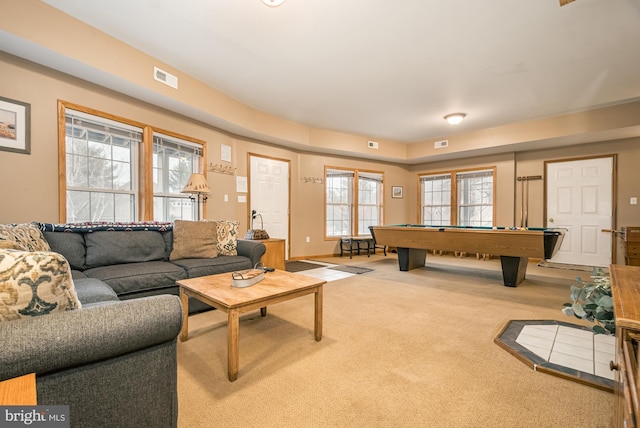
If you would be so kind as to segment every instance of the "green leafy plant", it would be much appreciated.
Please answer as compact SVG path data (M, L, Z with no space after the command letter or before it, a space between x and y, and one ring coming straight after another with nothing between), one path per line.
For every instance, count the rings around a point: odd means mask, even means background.
M596 324L592 328L595 333L602 334L615 335L615 322L613 310L613 303L611 291L610 277L601 268L594 268L591 275L592 281L584 281L579 277L576 278L576 283L571 286L570 298L573 302L565 303L562 312L566 315L588 320Z

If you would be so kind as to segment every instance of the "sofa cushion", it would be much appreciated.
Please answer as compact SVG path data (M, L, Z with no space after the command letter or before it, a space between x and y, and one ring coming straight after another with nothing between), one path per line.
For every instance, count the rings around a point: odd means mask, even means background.
M214 259L184 259L172 261L177 265L180 266L186 270L189 278L193 278L203 276L253 268L251 259L243 256L220 256Z
M66 232L53 232L45 231L44 236L49 244L52 251L62 254L68 261L72 269L79 270L83 270L86 268L85 264L86 260L86 251L85 247L84 234L80 233Z
M239 222L230 220L214 220L217 224L217 246L218 254L221 255L233 256L237 255L237 242Z
M85 278L83 279L74 280L75 289L78 297L83 306L89 304L100 302L115 301L120 301L117 295L109 285L102 281L94 278Z
M99 279L107 283L119 296L123 294L171 286L176 286L175 281L187 278L187 274L184 269L172 263L163 261L149 261L151 262L122 264L98 267L85 270L84 273L90 278L94 278Z
M0 253L0 321L5 321L34 316L45 315L53 312L77 309L81 307L71 276L69 265L65 258L59 254L52 252L36 252L2 249Z
M35 223L24 223L22 224L0 224L0 238L8 241L12 241L16 243L26 251L51 251L50 247L48 243L44 238L40 228Z
M216 244L217 228L217 222L175 220L173 231L173 247L169 259L172 261L180 259L195 258L214 258L218 256Z
M136 231L98 231L85 234L86 252L86 267L91 268L129 263L144 262L164 259L165 249L164 241L160 232L154 231L149 231L140 230Z

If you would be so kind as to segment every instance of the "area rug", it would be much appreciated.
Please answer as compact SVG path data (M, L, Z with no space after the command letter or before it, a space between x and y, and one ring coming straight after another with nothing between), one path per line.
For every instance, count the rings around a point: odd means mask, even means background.
M355 274L361 274L373 271L373 269L359 267L346 265L338 265L340 266L329 267L329 269Z
M610 360L614 359L614 337L604 335L594 335L590 328L560 321L550 320L533 320L529 321L513 320L507 323L501 333L493 341L535 371L553 375L608 391L613 392L614 384L613 375L608 366Z
M326 267L326 265L322 264L311 263L302 261L287 261L286 264L286 271L291 273L299 272L307 270L316 269Z
M537 266L541 267L558 269L573 270L591 272L593 268L590 266L559 263L551 262L545 260L538 262Z

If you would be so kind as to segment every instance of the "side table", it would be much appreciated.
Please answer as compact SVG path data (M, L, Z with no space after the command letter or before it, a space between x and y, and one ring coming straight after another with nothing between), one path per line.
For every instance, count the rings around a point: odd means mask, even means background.
M286 264L285 247L286 239L271 238L263 240L258 240L266 246L266 251L261 260L265 267L272 267L279 270L286 270Z

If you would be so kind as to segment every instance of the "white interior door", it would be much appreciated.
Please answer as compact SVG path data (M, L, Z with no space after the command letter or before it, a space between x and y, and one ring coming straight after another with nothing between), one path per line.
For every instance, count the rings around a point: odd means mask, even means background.
M547 226L568 229L559 252L550 261L560 263L606 267L612 262L612 236L610 232L603 232L603 229L612 229L613 183L613 157L604 157L563 162L555 162L547 163Z
M271 238L286 239L286 246L285 257L288 258L289 204L289 162L280 160L250 155L250 187L249 192L250 198L249 211L254 210L262 216L263 227L261 227L260 216L254 220L254 228L262 228L267 231Z

